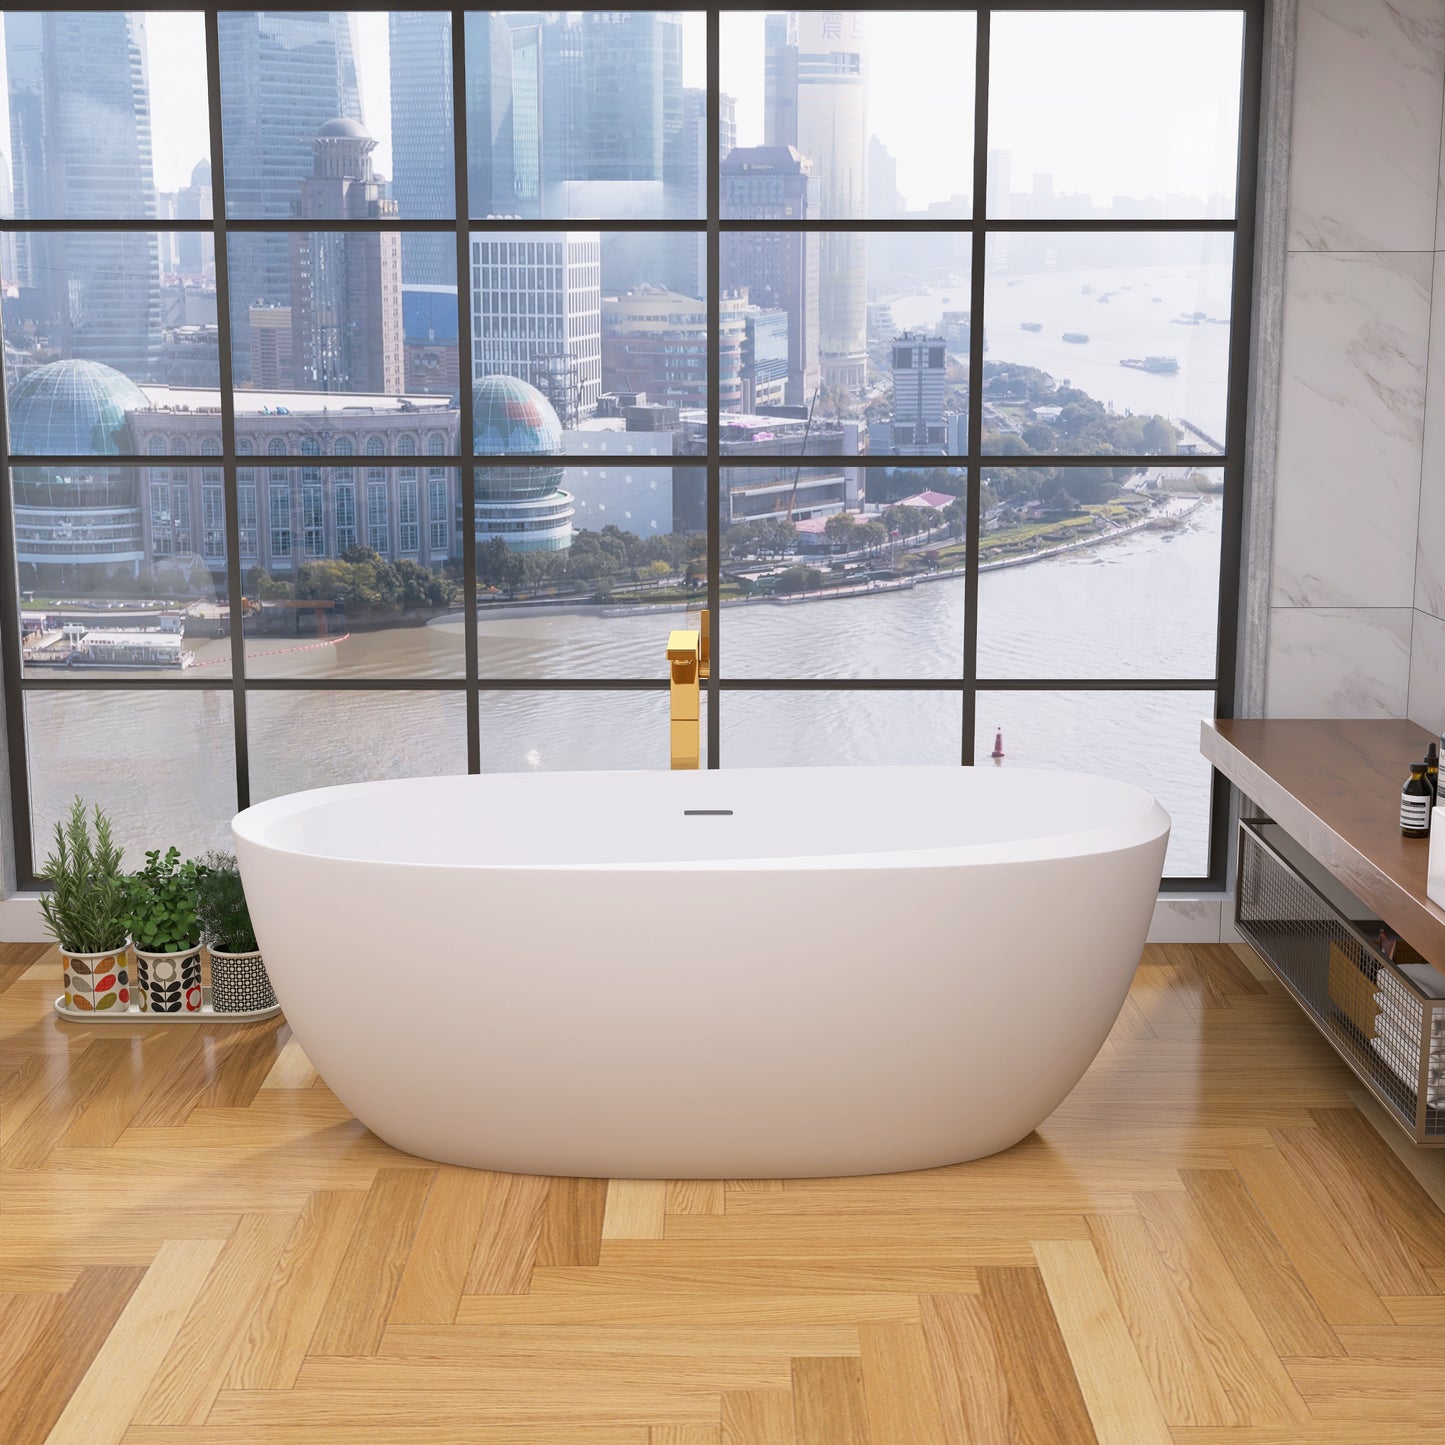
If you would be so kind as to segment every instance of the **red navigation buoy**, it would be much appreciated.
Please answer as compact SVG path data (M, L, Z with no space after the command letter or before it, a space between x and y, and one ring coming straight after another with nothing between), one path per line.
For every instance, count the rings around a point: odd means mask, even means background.
M1001 729L996 732L993 750L991 756L996 762L1000 761L1005 757Z

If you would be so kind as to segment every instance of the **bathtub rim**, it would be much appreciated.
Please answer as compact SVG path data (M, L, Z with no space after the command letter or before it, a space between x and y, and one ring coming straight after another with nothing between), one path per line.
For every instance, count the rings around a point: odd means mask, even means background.
M371 868L443 870L480 874L537 871L569 873L816 871L1001 865L1039 862L1127 850L1169 835L1173 821L1155 796L1136 784L1075 770L1017 768L1010 771L1059 780L1078 777L1108 784L1122 798L1137 801L1137 810L1121 818L1072 831L1053 831L1004 842L987 841L931 847L751 855L704 859L656 857L638 859L574 862L539 860L520 862L448 861L368 857L287 846L266 835L269 828L301 812L360 794L401 792L421 784L462 783L475 785L492 778L620 778L639 771L655 777L659 770L598 769L567 772L430 775L420 778L380 779L308 789L266 800L235 813L230 824L234 843L286 856ZM791 773L858 772L924 773L965 771L960 764L885 764L820 768L802 767L735 769L730 773L773 776Z

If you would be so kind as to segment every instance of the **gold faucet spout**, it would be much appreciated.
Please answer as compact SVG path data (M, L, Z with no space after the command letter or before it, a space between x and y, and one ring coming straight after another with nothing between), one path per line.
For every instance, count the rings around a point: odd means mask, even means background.
M699 629L675 629L670 632L666 650L670 671L670 756L672 769L698 769L700 765L700 684L710 675L710 634L708 614L703 610Z

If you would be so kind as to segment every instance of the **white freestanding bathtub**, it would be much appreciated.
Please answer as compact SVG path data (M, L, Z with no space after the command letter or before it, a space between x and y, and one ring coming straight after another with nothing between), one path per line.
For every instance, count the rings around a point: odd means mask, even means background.
M434 1160L513 1172L621 1177L802 1177L910 1170L968 1160L1009 1147L1040 1125L1084 1075L1119 1012L1143 946L1164 858L1170 820L1144 790L1092 776L1002 768L882 767L500 775L377 782L290 795L244 810L233 823L237 853L263 956L294 1034L326 1082L363 1123L396 1148Z

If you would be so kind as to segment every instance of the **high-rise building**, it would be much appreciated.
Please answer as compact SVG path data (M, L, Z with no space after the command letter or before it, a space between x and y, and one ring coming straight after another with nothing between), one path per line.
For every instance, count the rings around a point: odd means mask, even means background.
M771 146L793 145L813 162L821 219L833 220L866 217L867 97L866 58L861 12L801 11L767 18L765 26L765 142ZM866 381L867 244L863 233L831 232L820 238L820 353L825 383L857 391Z
M392 164L391 194L403 219L441 219L455 216L455 159L451 139L454 135L451 16L449 12L392 9L388 18ZM453 235L412 233L402 237L403 281L410 284L435 285L454 284L456 277L456 247Z
M538 15L516 15L507 17L512 36L512 98L513 182L516 212L520 217L533 218L541 216L542 196L542 156L543 122L541 101L542 87L542 26Z
M943 453L946 448L947 429L944 415L946 347L944 337L920 331L905 331L893 339L891 350L893 401L890 450L895 454L929 455Z
M544 197L548 187L583 175L587 132L587 97L583 82L582 24L578 12L559 11L542 14L538 28L538 76L540 124L540 183ZM513 17L513 23L533 21L537 16Z
M556 392L546 392L555 409L585 417L595 409L601 389L601 245L598 231L496 233L471 237L472 380L504 373L535 386L539 377L560 376L572 392L571 402L558 409Z
M405 391L401 277L401 237L396 231L292 231L290 235L293 351L299 386L312 391L351 391L398 395ZM357 121L335 118L322 126L313 142L314 170L299 189L298 216L302 222L395 219L397 202L381 198L370 158L377 144Z
M720 238L721 283L724 290L745 290L755 306L781 309L787 314L788 338L787 403L807 406L819 383L819 234L793 231L724 231ZM811 163L792 146L734 147L721 166L721 215L731 219L795 221L813 219L817 216L816 186L811 177Z
M785 404L788 369L788 314L780 309L749 306L744 315L745 330L742 357L742 411L752 413L763 407Z
M295 389L294 340L291 306L252 306L248 316L251 332L252 383L255 388L273 391Z
M664 179L671 152L683 125L682 34L680 17L667 11L582 11L582 52L586 107L586 143L582 157L586 179L600 181L651 181Z
M650 401L683 408L708 406L708 309L705 302L657 287L641 286L621 297L607 297L602 304L602 371L605 390L646 394ZM742 406L742 359L747 297L741 293L724 292L719 304L719 391L721 412L738 412Z
M323 125L337 117L362 123L363 119L349 16L346 11L222 11L219 16L220 82L227 209L232 217L289 220L295 216L302 182L313 174L312 142ZM251 378L249 312L252 305L290 305L291 249L286 235L235 234L230 237L228 256L232 346L237 380L245 384Z
M0 233L0 284L15 284L17 277L17 254L15 246L15 233L9 230ZM0 216L13 217L15 213L14 191L12 186L10 162L4 153L0 151Z
M132 220L156 217L144 15L138 11L5 11L4 19L14 186L14 213L18 219ZM15 278L47 325L46 341L67 356L101 361L140 381L158 373L161 349L159 249L155 232L72 231L16 234Z
M209 231L181 232L176 233L176 268L184 275L214 280L215 272L214 237ZM209 220L212 215L212 182L210 161L203 159L193 168L189 185L174 194L173 215L181 220Z
M705 218L707 197L707 145L708 115L706 90L688 87L683 93L683 123L674 145L667 177L667 208L670 215L684 219ZM662 279L672 289L700 297L707 293L706 234L681 232L672 235ZM719 94L719 161L723 160L736 146L736 103L734 97Z
M466 14L466 102L468 165L468 206L471 217L516 214L515 151L512 100L513 38L507 21L499 12L471 11Z

